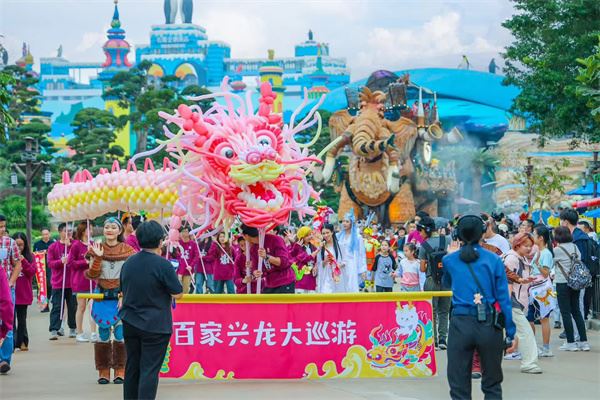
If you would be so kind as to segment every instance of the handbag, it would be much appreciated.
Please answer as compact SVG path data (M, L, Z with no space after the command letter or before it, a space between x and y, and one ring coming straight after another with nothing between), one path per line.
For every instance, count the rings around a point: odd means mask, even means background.
M505 316L501 309L500 304L496 300L490 307L490 312L491 316L492 324L496 329L503 330L506 325L506 321ZM479 281L474 272L470 263L467 263L470 272L477 286L481 293L485 296L485 293ZM495 289L493 295L495 300L496 297L495 294Z
M590 273L588 269L577 256L577 253L569 254L563 246L558 246L558 248L564 252L571 261L571 269L569 273L570 274L566 274L561 263L557 261L556 263L565 277L567 281L567 286L574 290L581 290L592 285L592 278Z

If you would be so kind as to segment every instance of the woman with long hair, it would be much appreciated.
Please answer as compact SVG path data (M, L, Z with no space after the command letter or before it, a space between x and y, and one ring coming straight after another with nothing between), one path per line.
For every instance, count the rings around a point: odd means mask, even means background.
M99 341L94 346L96 368L99 373L98 384L109 384L111 375L110 370L114 369L114 383L119 384L124 383L125 367L125 349L122 323L118 315L119 308L120 278L121 269L126 260L136 252L132 247L123 242L123 227L118 218L110 217L104 221L103 229L104 241L90 244L89 253L92 262L86 273L87 278L97 280L96 292L104 295L103 299L94 301L92 307L92 316L98 325L99 335ZM111 341L111 334L115 339Z
M554 269L552 242L550 229L543 224L539 224L534 227L533 239L539 250L534 259L532 265L532 274L539 278L535 285L546 290L546 294L551 298L547 290L552 291L551 275L553 275ZM552 357L553 353L550 349L550 337L551 331L549 318L554 308L547 306L548 301L543 304L534 298L529 307L527 318L535 335L535 321L539 320L542 327L543 346L539 354L540 357ZM533 290L529 292L533 293Z
M19 250L20 258L22 269L16 282L15 289L14 347L23 351L27 351L29 342L27 326L27 312L28 306L32 304L33 298L32 279L35 273L35 266L34 261L26 235L21 232L16 232L13 236Z
M563 321L566 337L566 342L559 349L563 351L590 351L590 347L587 341L587 335L584 321L579 302L580 290L575 290L568 286L567 281L573 267L575 258L581 260L581 253L573 241L573 236L569 228L561 226L555 229L554 234L557 244L554 249L555 279L558 303ZM573 322L579 335L579 340L574 340L576 339Z
M234 273L233 250L229 240L224 232L220 232L217 237L216 241L212 244L207 258L213 262L213 268L214 288L216 294L223 294L226 286L227 290L227 294L235 294L234 280Z
M367 268L366 251L363 240L358 231L353 209L344 216L342 223L342 229L337 235L337 240L342 253L342 257L344 260L345 266L342 272L341 281L343 288L343 292L359 292L359 280L364 281L366 277Z
M86 278L85 273L89 267L90 258L87 255L90 242L90 234L87 222L83 221L78 224L74 233L74 239L68 257L68 264L72 266L71 285L75 297L79 293L89 293L93 291L96 285L94 281ZM95 342L99 339L96 330L96 325L92 318L90 321L91 334L89 338L84 334L83 327L83 320L88 303L92 300L76 298L77 303L76 320L77 342L86 342L90 341Z
M453 310L450 318L447 353L448 361L447 373L451 399L471 399L471 369L474 350L479 352L483 368L482 372L483 376L481 388L486 398L502 398L502 350L513 351L510 341L515 336L515 327L512 320L511 305L508 289L507 279L501 259L491 252L484 249L480 244L485 228L483 220L478 215L466 215L459 219L457 225L458 237L463 244L459 251L455 251L456 243L451 246L448 255L443 258L443 270L442 285L452 289L452 302ZM505 325L495 320L494 315L500 311L505 317ZM507 340L503 340L503 328L506 329Z
M345 267L341 249L335 234L335 227L328 223L323 226L322 232L323 242L321 249L317 254L317 293L341 293L346 292L346 288L342 279L342 272Z

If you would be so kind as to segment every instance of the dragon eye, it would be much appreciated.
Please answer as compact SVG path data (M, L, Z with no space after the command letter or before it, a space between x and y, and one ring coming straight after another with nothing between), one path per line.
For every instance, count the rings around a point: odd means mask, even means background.
M258 140L258 144L259 144L263 146L271 146L272 142L271 143L271 138L267 136L261 136Z
M225 147L221 149L220 154L224 157L228 158L229 159L233 158L235 154L234 153L233 149L229 147Z

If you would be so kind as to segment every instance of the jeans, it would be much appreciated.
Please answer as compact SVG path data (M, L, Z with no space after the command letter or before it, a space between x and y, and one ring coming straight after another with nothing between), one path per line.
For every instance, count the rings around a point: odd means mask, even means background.
M531 369L537 367L538 355L537 343L532 329L523 311L517 308L512 308L512 315L513 321L516 327L516 336L518 339L518 349L522 356L521 365L521 370Z
M227 294L235 294L236 292L234 285L233 280L216 280L215 282L214 280L215 289L215 293L218 294L222 294L224 293L225 285L227 290Z
M581 341L586 342L587 338L584 319L580 310L580 291L571 289L566 283L557 283L557 299L560 309L568 343L574 343L574 331L572 317L575 323Z
M376 292L392 292L392 289L394 288L388 287L384 287L376 285Z
M57 331L61 329L61 314L60 316L61 307L62 289L53 289L52 292L51 302L52 306L50 313L50 322L49 331ZM64 301L66 304L67 318L69 329L76 329L76 317L77 302L70 288L64 288ZM65 311L63 307L63 316Z
M213 274L195 273L196 293L199 294L204 294L204 282L206 285L207 293L214 293L215 291L214 285Z
M124 328L125 346L127 354L123 392L124 399L155 399L159 381L159 372L165 357L171 334L160 334L143 331L124 321Z
M503 380L503 374L501 365L503 350L503 333L489 323L479 323L474 316L453 315L450 321L450 330L447 352L448 361L447 375L450 388L450 398L455 399L471 399L471 375L474 352L479 353L480 367L482 373L481 388L486 399L502 399L502 393L501 384Z
M12 357L14 347L13 330L8 332L2 345L0 348L0 362L5 361L10 365ZM15 300L15 291L14 286L11 290L11 296L14 308Z
M434 339L437 344L441 340L446 341L448 336L449 313L451 304L451 297L433 297L432 300L434 327ZM424 291L442 291L447 289L443 288L441 284L436 283L431 277L428 277L425 282L424 287Z

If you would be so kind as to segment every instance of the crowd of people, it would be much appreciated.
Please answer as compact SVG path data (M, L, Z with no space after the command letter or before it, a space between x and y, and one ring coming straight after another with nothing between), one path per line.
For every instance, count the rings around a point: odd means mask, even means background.
M209 294L286 293L345 293L406 291L443 291L452 289L452 280L447 271L448 254L456 251L468 241L456 229L458 217L451 221L420 212L404 225L383 229L378 224L355 219L351 211L337 225L325 223L318 230L311 225L279 227L262 238L258 229L243 225L235 232L223 232L212 238L195 239L188 227L181 227L179 245L162 246L161 256L169 261L179 280L185 293ZM489 252L502 264L511 301L510 319L515 325L515 351L505 356L506 360L520 360L523 373L543 373L538 358L554 356L550 345L551 327L565 329L560 335L566 342L558 349L566 351L590 351L584 322L589 316L594 287L572 288L571 276L582 264L594 275L598 273L599 248L589 222L580 219L576 210L566 209L560 212L560 226L551 227L525 218L518 224L501 214L479 215L483 225L477 245ZM140 217L125 214L122 218L107 218L101 240L92 239L89 223L82 222L73 229L65 224L58 225L58 241L50 239L50 230L42 230L42 238L32 246L34 251L45 252L48 281L50 285L49 340L67 336L78 342L94 342L99 383L107 383L111 380L110 369L114 369L113 383L123 383L126 353L123 347L123 328L120 320L105 327L100 321L108 316L118 320L118 311L93 306L90 300L76 298L77 293L103 293L106 298L119 298L121 268L129 257L141 250L136 232L142 221ZM35 266L30 246L24 233L8 235L5 216L0 216L0 341L0 374L9 372L13 351L28 351L27 310L33 301L33 280ZM461 309L455 293L453 297L433 297L434 336L436 349L446 350L453 339L450 321ZM472 378L480 378L482 372L479 348L472 358ZM91 308L90 332L83 332L87 308ZM534 335L537 325L541 328L542 343L539 348Z

